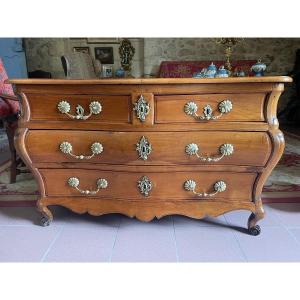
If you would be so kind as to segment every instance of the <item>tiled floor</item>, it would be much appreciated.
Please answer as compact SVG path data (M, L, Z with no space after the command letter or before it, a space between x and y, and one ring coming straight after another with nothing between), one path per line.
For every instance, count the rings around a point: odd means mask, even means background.
M300 261L300 203L298 204L273 204L265 205L266 217L261 223L262 233L256 237L245 234L245 226L249 215L248 211L237 211L226 214L215 219L209 218L202 220L195 220L180 216L167 217L147 223L142 222L119 215L109 215L98 217L94 217L87 215L77 215L61 207L52 208L55 218L51 226L44 228L38 225L39 215L34 208L0 208L0 262L33 262L38 261L51 262L192 262L277 262Z

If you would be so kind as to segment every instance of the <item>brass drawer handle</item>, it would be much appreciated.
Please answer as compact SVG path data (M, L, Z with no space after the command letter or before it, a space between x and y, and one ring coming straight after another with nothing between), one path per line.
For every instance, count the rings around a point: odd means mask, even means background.
M218 193L224 192L225 191L227 187L225 182L223 181L217 181L214 185L214 192L210 193L206 193L206 192L199 193L195 191L196 187L196 183L194 180L188 179L190 180L185 181L184 185L184 189L187 191L191 191L196 195L199 197L210 197L214 196Z
M137 118L142 122L143 122L147 119L146 118L150 111L150 104L145 100L143 95L140 95L139 99L134 103L134 107L133 109L136 113Z
M94 101L89 104L89 108L90 112L88 115L84 115L84 108L80 105L78 104L76 107L76 115L72 115L69 113L71 108L70 104L65 100L63 100L59 102L57 107L60 113L65 114L71 118L71 119L82 120L87 120L91 115L95 114L99 114L102 110L102 106L100 102L96 101Z
M232 144L222 144L219 148L220 156L216 157L217 156L213 157L205 156L198 154L199 148L197 144L193 143L191 143L186 146L185 150L188 155L193 156L191 155L196 155L201 161L214 162L220 161L224 156L229 156L233 154L234 150L234 148Z
M213 111L210 105L208 103L203 109L203 115L199 116L197 113L198 107L196 103L194 102L189 102L185 104L184 109L185 113L192 116L196 119L203 120L214 120L219 119L222 115L230 112L233 108L232 102L229 100L223 100L223 101L219 103L218 108L220 112L220 114L216 116L213 115Z
M100 154L103 152L103 148L102 144L98 142L94 142L91 146L92 155L87 156L83 155L76 155L72 153L73 148L71 144L71 143L65 141L61 143L59 147L61 152L65 154L67 154L77 159L81 160L86 159L86 160L90 159L96 155Z
M88 190L83 190L78 187L80 183L79 179L76 177L70 177L68 180L68 184L69 186L74 188L80 192L80 193L88 195L93 195L97 194L100 190L101 189L106 189L108 185L108 184L107 180L102 178L98 179L96 183L97 185L97 190L92 191Z

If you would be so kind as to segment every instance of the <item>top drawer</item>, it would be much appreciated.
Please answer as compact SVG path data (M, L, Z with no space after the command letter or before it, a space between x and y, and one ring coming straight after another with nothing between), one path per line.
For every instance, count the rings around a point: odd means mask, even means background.
M155 123L185 123L225 121L264 121L264 102L266 95L265 93L254 93L252 94L214 94L192 95L172 95L156 96L155 99L156 108Z
M129 123L130 121L129 107L130 103L130 96L126 95L67 95L69 94L62 95L54 94L50 95L34 94L26 94L30 105L30 119L33 120L66 121L76 121L77 125L82 120L89 120L95 122L112 124Z

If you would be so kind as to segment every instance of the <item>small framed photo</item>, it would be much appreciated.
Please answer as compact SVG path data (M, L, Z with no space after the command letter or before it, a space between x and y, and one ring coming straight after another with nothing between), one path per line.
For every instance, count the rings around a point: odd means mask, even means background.
M90 54L90 48L88 47L73 47L73 51L76 52L80 52L88 54Z
M109 78L113 77L113 68L112 66L104 65L102 67L102 77L105 78Z
M95 47L95 58L99 60L101 63L102 64L114 64L113 47Z

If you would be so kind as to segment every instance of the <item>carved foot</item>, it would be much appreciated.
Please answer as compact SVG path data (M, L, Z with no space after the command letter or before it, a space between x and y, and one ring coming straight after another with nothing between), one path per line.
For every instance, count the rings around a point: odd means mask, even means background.
M259 221L259 220L263 218L263 214L256 214L252 213L249 218L248 221L248 231L250 235L257 236L260 234L261 230L260 226L255 224Z
M261 229L259 225L255 225L255 226L248 229L249 234L255 236L259 235L261 231Z
M50 210L46 207L39 204L38 206L38 210L42 213L42 217L40 223L41 226L45 227L50 225L53 219L53 216Z
M49 226L52 221L50 218L43 216L40 221L40 225L44 227Z

